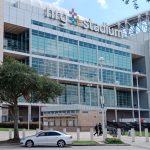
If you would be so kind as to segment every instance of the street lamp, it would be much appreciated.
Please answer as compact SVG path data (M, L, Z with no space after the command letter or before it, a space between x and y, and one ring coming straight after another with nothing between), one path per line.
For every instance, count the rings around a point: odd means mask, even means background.
M103 136L104 134L105 125L104 112L104 100L103 87L103 74L102 70L103 72L102 67L104 63L104 57L100 57L99 60L100 67L101 71L101 101L102 115L102 122Z
M90 107L92 103L91 102L91 90L92 84L87 84L87 85L89 88L90 101Z
M139 83L138 79L139 73L138 71L135 72L136 78L136 87L137 91L135 92L137 92L137 96L138 108L138 114L139 128L140 136L142 136L141 127L141 117L140 108L139 95Z

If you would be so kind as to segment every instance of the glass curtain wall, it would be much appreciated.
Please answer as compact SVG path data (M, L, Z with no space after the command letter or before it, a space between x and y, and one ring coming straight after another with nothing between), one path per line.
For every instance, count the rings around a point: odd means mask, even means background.
M131 108L131 92L125 91L117 91L117 105L118 107L122 107Z
M21 33L17 34L6 32L4 32L4 49L15 51L23 52L25 53L29 53L29 30L27 30Z

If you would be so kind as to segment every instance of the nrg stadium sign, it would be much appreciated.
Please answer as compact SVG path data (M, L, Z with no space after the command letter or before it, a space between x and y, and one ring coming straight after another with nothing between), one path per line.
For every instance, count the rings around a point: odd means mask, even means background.
M106 24L100 25L97 24L92 22L89 18L89 20L81 20L79 16L75 12L73 8L70 12L69 10L69 16L67 13L60 11L57 10L53 8L46 8L45 11L45 17L48 18L55 20L61 21L60 22L62 26L64 26L68 24L83 27L81 28L89 30L91 31L100 33L108 35L117 37L122 38L123 36L122 31L120 30L111 28L107 25Z

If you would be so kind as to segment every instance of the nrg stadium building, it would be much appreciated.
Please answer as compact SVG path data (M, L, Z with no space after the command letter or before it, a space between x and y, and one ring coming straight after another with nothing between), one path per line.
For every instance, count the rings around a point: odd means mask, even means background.
M150 28L150 10L110 25L104 23L100 25L88 19L78 15L73 8L71 11L56 7L51 4L45 3L34 3L21 0L0 0L0 60L2 63L4 56L10 56L34 68L40 75L49 74L51 78L64 85L64 90L62 96L58 97L55 102L48 104L25 103L22 97L19 100L19 120L22 122L37 122L39 118L43 118L45 126L52 127L68 126L69 127L90 127L101 121L102 115L102 110L104 113L105 121L126 122L137 121L142 118L146 122L150 122L150 74L150 38L149 34ZM11 118L7 104L1 104L0 111L0 122L9 122Z

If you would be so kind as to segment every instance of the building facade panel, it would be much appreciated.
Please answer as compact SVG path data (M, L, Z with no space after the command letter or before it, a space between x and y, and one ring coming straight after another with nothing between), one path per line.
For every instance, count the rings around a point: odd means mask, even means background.
M42 5L28 4L25 2L17 0L13 2L9 0L5 0L4 4L0 1L0 7L5 9L4 10L0 9L0 25L1 23L0 32L5 34L0 37L0 45L4 50L0 55L0 60L3 60L3 55L11 55L22 58L22 62L32 67L41 75L48 75L53 79L57 80L64 88L63 94L57 98L57 106L68 105L76 105L89 106L88 110L97 108L97 111L101 111L103 106L110 112L113 112L114 115L107 115L109 121L118 120L120 119L120 111L125 112L129 109L131 113L123 116L134 118L133 112L137 109L138 99L139 94L140 105L139 109L143 109L148 113L149 96L147 90L147 64L148 58L147 53L143 52L143 48L141 46L141 52L135 45L135 41L117 36L115 33L120 33L120 31L115 29L111 29L105 25L105 33L102 29L102 25L97 25L95 22L88 26L89 22L83 19L78 20L78 24L70 21L70 16L69 11L56 8L53 6L49 7L43 3ZM3 24L2 20L4 20L4 30L3 28ZM95 115L99 117L99 112ZM116 114L118 110L119 115ZM149 49L149 45L148 47L145 49ZM138 74L134 73L138 71Z

